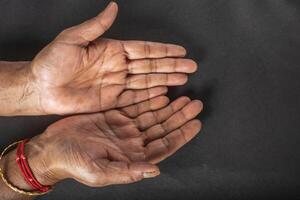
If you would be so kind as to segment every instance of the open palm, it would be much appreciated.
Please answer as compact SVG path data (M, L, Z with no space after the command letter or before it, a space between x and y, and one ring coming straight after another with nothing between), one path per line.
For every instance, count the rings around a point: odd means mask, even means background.
M41 110L47 114L64 114L101 111L113 108L122 107L143 101L165 93L167 89L165 86L183 85L187 80L186 73L193 73L196 69L196 64L193 60L178 58L184 56L186 52L183 47L175 45L141 41L123 41L99 38L112 24L117 14L117 4L111 3L105 10L96 17L76 26L66 29L52 42L37 55L31 64L32 71L35 79L36 89L39 93L39 99Z
M47 141L44 151L51 152L51 159L42 163L51 163L53 169L59 169L60 177L69 178L73 178L84 184L91 186L103 186L113 184L131 183L146 178L152 177L159 174L159 169L155 164L165 159L174 153L195 136L199 131L201 127L200 121L195 118L202 109L202 103L197 100L192 101L186 97L182 97L176 100L167 106L168 102L168 97L161 96L148 101L127 107L121 110L112 110L102 113L75 116L64 119L50 126L45 133L41 135L40 139ZM52 172L53 175L58 172Z

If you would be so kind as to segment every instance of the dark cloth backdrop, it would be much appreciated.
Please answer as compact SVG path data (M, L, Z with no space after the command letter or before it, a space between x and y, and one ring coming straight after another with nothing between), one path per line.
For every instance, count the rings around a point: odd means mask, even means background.
M300 162L300 136L300 0L119 0L120 12L117 21L104 36L120 39L137 39L177 43L185 46L189 52L188 57L195 59L199 64L199 71L191 76L186 86L171 89L169 95L173 98L184 95L203 100L205 107L200 117L205 125L201 134L174 156L159 165L162 172L160 177L134 184L101 188L90 188L70 180L58 184L54 192L38 199L73 200L120 199L124 200L141 199L145 200L164 199L300 199ZM0 60L30 60L63 29L96 15L109 2L102 0L0 0ZM56 116L0 118L0 144L1 148L18 139L41 133L49 124L60 118Z

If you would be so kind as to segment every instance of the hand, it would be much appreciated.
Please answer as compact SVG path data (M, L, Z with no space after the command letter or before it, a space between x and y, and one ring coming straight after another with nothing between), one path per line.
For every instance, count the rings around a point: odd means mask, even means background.
M186 73L191 73L195 71L197 67L196 63L192 60L179 58L185 56L186 52L184 48L176 45L139 41L123 41L99 38L112 24L116 17L118 8L116 3L110 3L108 7L96 17L87 21L82 24L64 30L57 38L46 47L35 57L30 66L34 79L35 91L39 91L39 106L43 114L63 114L93 112L126 106L146 100L166 93L166 86L182 85L187 81L187 77Z
M44 185L53 184L65 178L73 178L80 182L89 186L99 187L112 184L119 184L136 182L144 178L148 178L156 176L160 173L156 164L173 154L196 135L199 131L201 127L200 121L195 118L202 109L202 103L197 100L192 101L186 97L182 97L176 100L167 106L168 102L168 97L161 96L145 102L134 105L118 110L113 110L102 113L74 116L59 121L50 126L44 133L32 139L25 148L29 149L32 155L29 160L31 166L36 174L44 174L38 176Z

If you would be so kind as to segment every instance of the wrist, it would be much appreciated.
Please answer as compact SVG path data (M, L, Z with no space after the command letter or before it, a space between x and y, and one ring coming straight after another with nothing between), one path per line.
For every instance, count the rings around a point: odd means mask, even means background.
M39 101L39 91L34 77L30 66L30 62L4 62L0 61L0 92L1 98L0 102L2 106L0 114L5 116L18 115L34 115L41 114L40 106Z
M54 175L51 170L52 168L46 163L49 163L45 159L42 152L37 147L34 141L32 142L28 142L25 146L25 154L29 167L33 174L40 184L47 186L51 186L60 181ZM21 190L30 191L34 190L25 180L23 175L16 161L16 148L5 155L1 160L0 165L5 176L8 181L13 185Z
M51 156L49 156L49 151L47 151L47 143L40 140L40 136L37 136L33 138L25 145L25 155L27 158L28 164L35 177L41 184L47 186L45 185L51 186L62 180L56 172L57 171L55 167L55 166L51 160Z

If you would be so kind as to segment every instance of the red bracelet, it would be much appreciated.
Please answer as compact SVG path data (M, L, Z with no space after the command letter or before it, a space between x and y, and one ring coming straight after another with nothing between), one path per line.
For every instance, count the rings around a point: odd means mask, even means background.
M25 181L34 189L41 192L46 192L50 190L51 188L51 186L45 186L40 183L39 182L35 177L32 172L27 161L27 159L25 155L24 150L25 145L28 141L28 139L24 139L20 144L19 142L16 153L16 161L23 175Z

